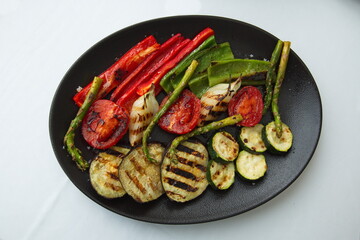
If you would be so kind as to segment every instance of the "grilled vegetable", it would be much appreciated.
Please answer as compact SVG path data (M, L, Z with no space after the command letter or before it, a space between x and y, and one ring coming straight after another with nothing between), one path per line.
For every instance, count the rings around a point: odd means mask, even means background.
M80 125L88 111L91 105L95 100L100 88L103 81L101 78L95 77L92 83L90 90L87 92L86 97L83 103L79 109L75 118L71 122L68 130L64 137L64 143L65 147L71 156L73 161L75 161L78 168L83 171L87 169L89 166L88 162L82 157L81 152L75 145L74 141L75 135L75 131Z
M164 148L161 144L157 144L153 143L148 146L150 156L155 162L149 162L143 152L141 147L138 147L132 150L123 160L120 165L119 170L119 177L125 191L135 200L142 203L151 201L156 199L161 196L164 192L161 182L160 175L160 164L164 150Z
M156 76L157 80L160 75L160 84L163 89L168 93L174 90L171 83L171 79L185 70L195 58L203 49L216 45L215 39L213 35L214 35L214 31L210 28L205 28L192 39L181 51L178 55L166 64L159 72ZM166 75L160 74L164 72ZM161 71L165 69L166 71Z
M202 127L199 127L188 133L177 137L173 140L170 146L167 151L169 155L168 156L170 159L176 163L177 161L175 154L176 153L176 149L179 145L182 142L187 140L192 137L199 135L228 126L233 125L241 121L243 116L239 115L233 115L235 116L228 117L224 119L214 122Z
M143 135L142 141L142 145L143 151L145 155L148 159L150 161L154 161L149 154L149 152L147 146L147 142L148 138L150 135L152 130L155 126L164 113L167 111L176 100L187 85L188 82L196 68L198 64L194 59L186 71L184 76L182 80L176 89L172 93L169 97L167 101L162 107L156 114L148 126Z
M98 194L106 198L118 198L124 196L126 193L122 186L122 185L119 179L118 172L119 166L122 160L122 155L117 156L103 152L102 152L91 162L89 171L90 179L91 184Z
M227 110L227 106L229 102L232 97L241 86L241 78L239 78L232 83L222 83L212 87L206 91L201 98L200 120L197 126L203 126L207 122L215 120L219 115Z
M122 155L125 155L129 153L130 152L130 148L121 146L113 146L109 148L109 149L118 153Z
M90 108L84 119L82 123L82 134L87 143L91 146L95 148L102 149L106 149L114 145L124 136L127 131L129 124L129 116L127 110L117 105L113 102L105 99L101 99L94 102Z
M235 180L235 166L234 162L232 162L225 164L217 162L213 160L211 160L208 165L207 172L207 178L209 183L214 189L225 190L231 187Z
M241 147L245 150L252 153L257 154L265 152L267 148L266 148L265 144L262 139L262 130L264 126L261 124L256 124L255 126L251 127L242 127L240 131L239 138L239 142Z
M230 79L236 79L240 77L247 78L251 78L249 77L255 78L259 77L260 78L265 78L265 75L269 69L270 63L266 61L250 59L233 59L230 60L214 62L208 69L209 86L211 87L216 85L228 81L230 77Z
M179 97L159 120L159 126L164 130L171 133L180 134L184 134L189 132L193 130L196 126L199 120L200 114L199 110L201 106L200 100L189 90L185 89ZM165 104L168 98L167 97L162 100L161 107Z
M129 75L133 71L150 55L159 48L159 45L154 37L155 36L150 35L140 42L133 47L123 55L111 66L97 77L104 79L98 94L97 99L105 96L111 91ZM76 94L73 98L75 102L79 107L84 103L85 97L89 91L92 83L90 83Z
M130 113L129 134L129 141L131 146L135 146L141 143L141 138L142 140L143 133L151 121L153 117L159 110L159 105L155 97L155 88L153 84L150 91L136 100L133 105Z
M293 140L293 135L290 128L286 125L287 124L282 123L282 136L279 138L276 133L276 126L274 121L272 121L265 126L262 131L262 138L268 150L273 153L278 154L286 153L291 148Z
M267 170L267 164L265 160L265 156L261 154L253 154L244 150L240 152L236 161L236 170L238 173L243 179L252 181L257 180L264 176Z
M282 50L280 62L275 84L273 94L272 103L271 105L276 127L276 133L278 138L280 138L282 134L282 125L279 112L278 101L281 86L284 79L288 60L290 52L290 42L286 41L285 40L284 45Z
M275 83L276 79L276 70L281 53L283 46L283 42L280 40L278 40L277 44L274 49L271 58L270 62L270 66L266 76L266 94L264 98L264 104L263 115L266 113L271 104L273 92L273 83Z
M227 163L232 162L237 158L239 151L239 145L232 135L230 133L223 131L216 133L209 142L208 144L208 148L209 154L212 160L226 164Z
M246 86L238 91L233 97L230 101L228 107L228 114L231 116L236 114L240 114L243 116L243 120L237 125L244 126L253 126L259 123L262 117L263 105L263 100L261 92L257 88L253 86Z
M206 188L208 184L206 177L206 170L208 162L208 153L204 145L198 142L184 142L178 148L176 155L179 163L174 163L168 155L165 155L161 168L161 179L166 195L172 200L179 202L184 202L189 201L199 196Z

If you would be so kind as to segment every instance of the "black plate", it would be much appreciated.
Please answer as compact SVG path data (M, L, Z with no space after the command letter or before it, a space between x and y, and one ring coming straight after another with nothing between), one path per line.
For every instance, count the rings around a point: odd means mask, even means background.
M152 202L144 204L137 203L128 196L118 199L109 200L98 196L89 183L89 173L79 171L63 147L63 138L71 120L77 112L77 108L72 101L72 97L75 93L77 87L86 85L94 76L100 73L113 63L122 54L147 35L153 34L161 44L174 33L181 33L190 39L207 26L215 30L217 43L229 41L236 57L242 58L269 59L276 43L277 38L263 30L249 24L235 20L210 16L177 16L147 21L128 27L109 36L96 44L81 56L72 66L61 81L53 100L50 113L50 135L53 148L60 165L73 183L87 196L102 206L121 215L148 222L173 224L185 224L211 221L225 218L239 214L254 208L268 201L273 198L289 186L302 172L310 160L316 148L320 135L322 120L322 110L320 96L315 82L310 72L300 58L291 50L286 77L282 87L279 103L283 121L292 128L294 136L294 144L290 152L284 156L277 156L266 154L268 169L266 176L259 182L252 184L237 179L233 187L225 192L215 191L209 187L201 196L187 203L176 203L171 201L164 195L160 198ZM97 151L90 150L78 132L76 142L86 158L91 159ZM166 144L172 136L156 129L152 139ZM271 117L269 113L263 120L264 123L270 121ZM300 44L294 41L293 45ZM206 136L199 140L205 140Z

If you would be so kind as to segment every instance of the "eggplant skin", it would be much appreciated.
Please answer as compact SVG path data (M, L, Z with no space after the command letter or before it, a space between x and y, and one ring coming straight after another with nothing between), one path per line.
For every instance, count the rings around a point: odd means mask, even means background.
M118 198L124 196L126 193L119 179L118 172L118 168L122 160L121 157L106 153L102 152L91 162L89 172L90 177L90 181L92 186L98 194L106 198L112 199L113 198Z
M142 150L141 146L135 148L126 156L124 158L119 168L119 175L120 181L128 195L129 195L136 201L140 203L148 202L156 199L160 197L164 192L161 182L160 175L160 165L161 159L165 149L161 144L156 143L148 144L149 150L151 156L159 162L153 163L148 160Z

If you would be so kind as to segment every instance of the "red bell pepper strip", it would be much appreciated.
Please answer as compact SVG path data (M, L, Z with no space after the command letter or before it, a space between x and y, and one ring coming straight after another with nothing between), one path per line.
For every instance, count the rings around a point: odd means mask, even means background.
M178 55L162 66L149 80L145 82L140 85L139 86L137 90L138 95L142 95L146 93L150 88L152 84L154 84L157 90L159 87L160 81L167 72L173 68L183 59L199 46L202 43L211 36L214 35L214 31L210 28L205 28L205 29L195 36L178 54Z
M119 84L115 90L111 95L110 100L116 102L117 98L118 100L126 90L131 88L131 86L142 80L153 73L162 63L161 61L166 53L168 53L164 51L172 47L174 44L178 44L183 41L184 38L180 34L176 34L160 46L159 51L154 52L148 57L129 75Z
M156 73L161 66L166 63L179 53L184 46L188 44L190 40L188 39L183 40L183 38L179 35L175 35L164 43L157 52L156 52L151 56L149 56L149 61L144 62L137 68L140 68L133 71L138 73L134 76L129 76L124 82L124 84L119 85L112 95L111 99L117 103L120 106L124 107L129 110L131 109L133 103L139 96L136 92L138 86L142 83L148 80L152 75Z
M150 35L140 42L133 47L128 51L118 60L111 66L105 71L98 76L103 79L102 85L99 91L97 99L103 97L109 93L113 89L142 62L145 58L158 49L160 45L157 42L154 36ZM91 87L92 81L72 98L78 106L82 105L85 99L86 95L89 91Z

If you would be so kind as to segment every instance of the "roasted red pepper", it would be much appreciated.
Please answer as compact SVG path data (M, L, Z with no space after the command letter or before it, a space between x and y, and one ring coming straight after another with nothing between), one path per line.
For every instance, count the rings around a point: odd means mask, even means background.
M98 76L104 80L98 94L98 98L104 97L106 95L113 89L135 69L142 62L152 53L157 50L160 46L152 35L150 35L143 40L137 44L127 52L118 60L110 67L105 71ZM90 89L92 82L91 82L73 97L73 99L78 106L81 106L83 104L86 95Z
M145 81L147 81L151 76L157 72L159 68L165 64L171 59L178 54L178 53L190 40L183 38L179 33L168 40L155 52L151 55L141 64L135 69L133 73L128 76L116 89L111 96L111 100L115 102L120 106L124 107L129 110L134 102L139 96L136 92L138 86Z
M160 83L160 81L164 76L167 73L172 69L183 59L199 46L202 43L211 36L214 35L214 31L210 28L206 28L198 34L179 52L176 57L175 57L165 64L147 81L143 83L138 87L137 92L140 96L146 93L150 88L152 84L154 84L158 90Z

